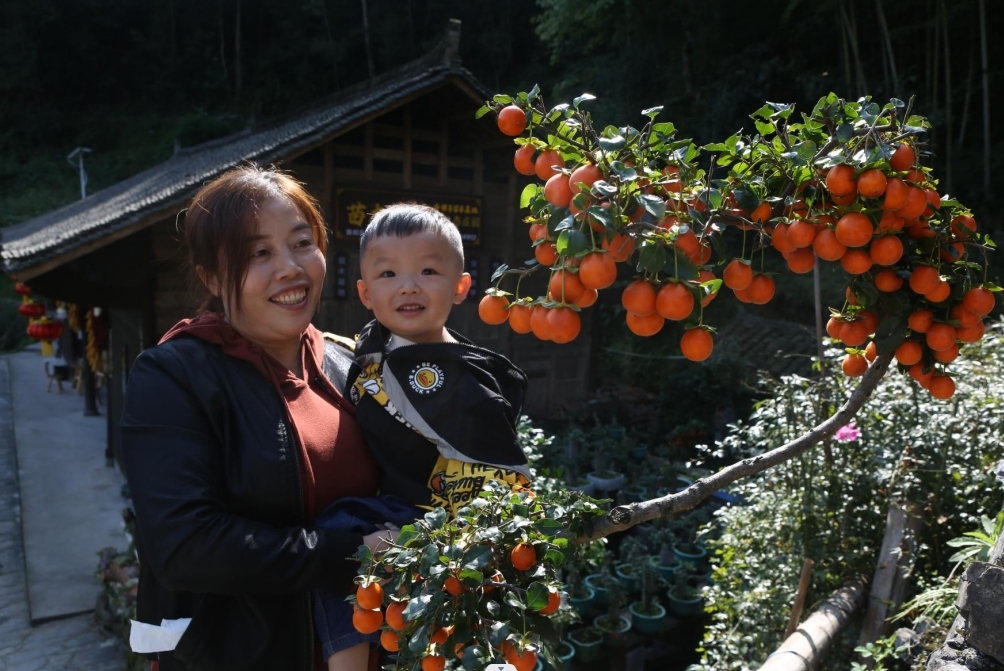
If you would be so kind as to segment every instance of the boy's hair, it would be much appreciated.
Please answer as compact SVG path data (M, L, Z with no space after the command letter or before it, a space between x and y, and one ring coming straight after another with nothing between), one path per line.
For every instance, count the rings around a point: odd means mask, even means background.
M462 240L456 225L446 216L434 208L414 203L398 203L383 208L374 215L360 237L360 260L365 256L367 247L370 241L377 238L389 236L404 237L422 233L430 233L446 241L455 254L462 270L464 266L464 256Z

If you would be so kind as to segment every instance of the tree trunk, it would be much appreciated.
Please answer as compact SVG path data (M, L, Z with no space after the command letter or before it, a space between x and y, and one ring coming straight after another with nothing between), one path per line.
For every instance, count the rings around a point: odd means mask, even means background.
M332 66L335 82L335 91L340 90L340 86L338 68L338 57L336 44L333 38L327 7L327 0L321 0L322 15L331 54Z
M944 0L939 1L943 35L944 53L945 99L945 145L944 149L945 169L945 187L942 192L954 193L952 175L952 89L949 32L948 27L948 14Z
M885 52L887 57L892 80L892 95L898 97L900 92L896 65L893 48L889 32L887 23L882 6L882 0L876 0L876 8L879 25L882 32L883 38L885 45Z
M964 144L970 106L972 89L972 81L975 63L975 40L971 40L969 64L967 75L967 82L960 122L960 126L957 144L960 150Z
M229 91L229 75L225 53L225 38L222 0L218 0L217 4L218 8L218 15L220 42L219 46L221 63L223 71L226 87Z
M987 53L986 23L985 0L978 0L981 56L981 67L983 90L983 110L984 132L983 144L984 148L984 169L983 182L985 199L989 201L991 193L990 153L991 149L990 136L990 118L988 60Z
M856 19L854 13L854 6L850 5L850 15L845 9L843 5L840 6L841 16L845 31L847 35L853 57L856 76L857 89L856 96L862 96L868 94L868 86L861 60L858 45L856 26Z
M372 81L375 77L375 70L372 56L370 40L370 33L368 17L367 0L361 0L363 21L364 40L369 79Z
M241 25L242 21L241 4L241 0L235 0L235 92L239 95L242 89L241 43Z

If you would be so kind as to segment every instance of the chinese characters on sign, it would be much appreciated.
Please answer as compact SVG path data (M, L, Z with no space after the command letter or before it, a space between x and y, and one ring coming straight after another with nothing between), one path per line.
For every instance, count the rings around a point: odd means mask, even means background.
M448 217L458 228L465 246L479 246L481 241L481 219L482 213L481 198L449 195L439 195L378 189L340 188L336 190L334 212L335 239L342 240L358 239L371 216L387 205L400 202L413 202L433 207Z

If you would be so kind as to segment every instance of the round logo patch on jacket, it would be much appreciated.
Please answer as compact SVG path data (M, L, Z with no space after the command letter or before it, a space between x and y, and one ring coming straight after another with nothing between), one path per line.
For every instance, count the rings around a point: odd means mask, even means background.
M440 367L435 364L424 362L414 368L409 375L409 383L411 387L416 393L423 394L429 394L439 389L443 384L444 380L444 376Z

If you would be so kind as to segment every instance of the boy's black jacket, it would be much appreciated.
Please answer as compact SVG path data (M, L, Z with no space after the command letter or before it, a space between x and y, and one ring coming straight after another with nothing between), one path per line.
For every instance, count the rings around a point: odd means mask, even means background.
M384 387L393 408L384 408L369 394L358 394L357 387L351 390L351 399L357 402L357 418L375 460L381 470L380 490L401 496L414 505L429 505L430 493L427 482L439 456L471 463L483 463L516 471L529 477L528 463L517 438L516 427L525 397L527 378L523 372L502 355L480 347L453 331L454 343L418 343L395 349L385 355L384 348L390 333L374 319L358 335L355 349L356 361L363 370L381 364Z

